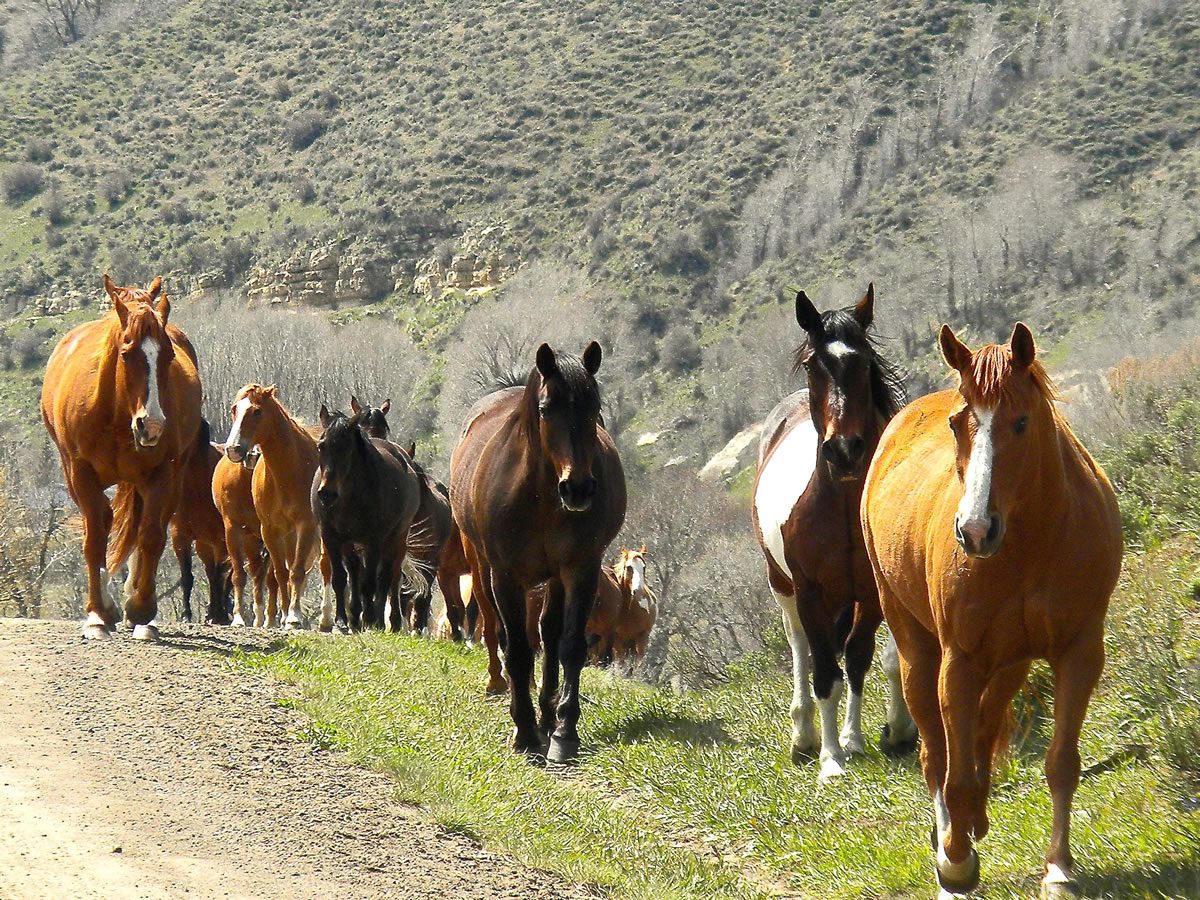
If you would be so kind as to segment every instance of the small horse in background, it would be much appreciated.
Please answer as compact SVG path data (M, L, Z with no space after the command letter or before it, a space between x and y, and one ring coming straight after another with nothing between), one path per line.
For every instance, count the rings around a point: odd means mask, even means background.
M797 352L795 370L806 372L808 387L785 398L769 413L762 433L752 511L754 528L766 558L769 581L781 610L793 657L792 758L798 764L818 747L809 688L811 649L811 679L821 716L819 781L843 775L847 753L862 753L861 708L864 680L874 652L874 637L882 616L858 517L863 475L885 426L905 400L901 376L878 352L869 335L874 309L873 284L862 297L854 307L820 313L802 290L796 296L796 318L807 337ZM903 749L917 737L905 714L885 731L884 750ZM845 725L839 740L837 717L844 684L837 657L844 652L850 686ZM899 697L899 682L892 678L893 693Z
M885 432L867 477L862 502L862 523L883 609L899 650L904 693L922 738L922 768L933 803L937 879L945 892L966 893L979 883L979 858L971 843L988 833L987 803L994 755L1007 746L1010 706L1034 659L1047 659L1054 674L1054 733L1044 764L1053 804L1052 829L1042 884L1043 897L1077 897L1069 838L1070 810L1080 773L1079 738L1089 700L1105 664L1104 619L1121 564L1123 544L1118 506L1109 481L1053 405L1058 396L1037 357L1033 336L1018 322L1007 345L987 345L972 353L944 324L939 337L943 356L959 377L959 388L923 396L900 413Z
M621 661L632 657L640 660L646 653L649 637L657 618L658 610L658 598L648 586L646 578L646 547L643 543L639 549L633 550L622 547L612 571L619 590L620 604L606 623L600 617L601 604L598 597L597 607L589 623L589 641L592 645L594 658L598 661Z
M229 625L230 566L223 521L213 499L213 473L224 452L223 446L211 444L209 423L202 417L195 451L183 469L183 480L181 496L171 523L172 546L180 568L183 597L183 620L192 622L191 597L194 585L192 566L193 545L204 566L209 586L209 601L205 624Z
M384 602L405 561L409 531L420 504L420 486L417 472L405 454L388 441L369 437L362 430L359 415L348 418L340 413L330 413L323 405L321 411L322 436L317 445L319 464L311 483L310 504L319 526L324 553L332 569L332 584L337 606L338 628L383 627ZM347 620L345 599L347 579L351 589L351 609Z
M280 403L276 387L251 383L239 391L231 407L232 424L225 451L227 458L234 463L242 463L256 444L262 456L253 470L251 488L254 508L261 523L261 531L281 597L285 629L301 628L300 604L308 574L319 551L317 527L309 499L311 486L317 467L317 445L311 435Z
M524 387L500 391L484 398L471 409L451 461L451 503L482 606L489 603L502 620L506 639L504 651L514 732L513 747L519 752L540 754L548 737L548 760L561 763L572 760L578 751L579 677L587 656L586 625L596 593L604 552L624 522L627 489L619 455L601 420L601 400L595 377L603 358L599 344L591 342L579 359L541 344ZM547 598L540 622L544 659L539 720L529 694L534 658L525 630L527 591L547 581ZM559 691L560 662L563 682Z
M278 624L278 587L262 537L262 527L253 503L253 471L261 457L261 450L252 446L242 463L233 463L224 452L214 468L212 479L212 499L221 517L233 588L234 608L231 624L240 628L246 624L246 580L249 573L253 594L253 621L256 627L273 627Z
M159 276L145 289L116 286L106 274L102 280L114 308L100 319L77 326L62 338L47 363L40 404L43 422L60 455L68 490L84 519L84 552L88 584L85 638L108 638L121 616L115 602L104 596L104 582L128 562L126 617L134 626L135 639L157 639L155 577L166 540L168 522L176 509L183 480L182 471L196 447L201 415L201 389L195 351L185 334L169 322L170 303ZM104 491L114 484L118 487L111 505Z

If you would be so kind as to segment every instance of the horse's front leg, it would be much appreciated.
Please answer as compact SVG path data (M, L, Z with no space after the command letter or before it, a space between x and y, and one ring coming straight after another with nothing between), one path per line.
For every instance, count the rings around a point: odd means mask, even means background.
M984 685L971 660L954 648L944 648L938 680L941 715L946 737L946 772L942 793L950 825L937 848L936 870L941 888L952 893L966 893L978 886L980 870L979 858L972 844L978 811L987 800L981 796L981 784L976 766L976 746L979 711Z
M334 596L335 613L333 626L342 634L349 633L349 624L347 619L346 604L347 572L343 551L340 543L335 536L325 531L322 538L324 550L323 557L329 568L329 583Z
M821 719L821 740L819 781L824 782L844 775L846 762L838 731L838 711L844 688L843 675L837 661L837 649L834 645L834 624L825 605L821 586L801 577L794 577L797 612L811 652L812 674L812 685Z
M563 586L560 580L552 579L546 586L545 602L542 608L539 623L543 657L543 678L539 695L540 731L544 740L548 742L557 724L557 704L559 699L560 655L565 599Z
M182 620L190 624L193 620L193 611L191 605L191 598L194 587L194 576L191 543L176 526L172 531L172 546L180 572L181 587L183 600Z
M550 741L548 759L559 764L573 761L579 749L578 723L580 712L580 676L587 659L586 633L588 620L595 602L600 573L601 560L595 559L579 565L564 568L560 576L565 593L562 631L558 644L558 655L563 669L563 678L557 710L557 724Z
M862 703L866 676L873 658L875 646L875 636L882 618L877 599L873 596L868 600L855 603L853 625L845 646L845 670L850 689L844 724L840 737L842 748L848 754L864 754L865 748L862 727Z
M143 640L158 640L159 633L155 620L157 613L156 579L158 566L167 541L167 528L177 500L178 486L172 482L173 473L164 469L159 472L143 492L139 491L142 501L142 515L137 536L136 548L130 556L127 584L132 590L128 592L125 608L126 617L134 625L133 638Z
M321 616L319 626L321 632L327 633L332 631L334 623L333 603L331 598L332 564L329 551L322 534L322 546L319 563L322 582L322 595Z
M113 518L111 505L93 469L86 463L71 463L64 454L63 461L69 492L82 513L84 525L83 550L87 575L88 592L85 610L86 615L83 636L89 639L102 639L110 636L120 617L120 611L116 604L106 593L108 574L105 568L108 540Z
M347 573L350 591L349 618L350 629L354 632L361 631L363 626L362 563L359 553L352 548L343 557Z
M491 573L491 593L504 630L504 665L510 696L510 714L514 723L513 749L520 753L540 754L542 750L541 740L537 730L536 716L530 694L530 681L533 669L532 653L525 628L526 595L524 586L496 568Z

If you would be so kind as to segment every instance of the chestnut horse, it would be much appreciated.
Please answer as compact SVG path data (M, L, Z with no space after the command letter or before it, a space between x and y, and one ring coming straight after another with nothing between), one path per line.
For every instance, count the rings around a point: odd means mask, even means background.
M482 602L489 601L505 627L504 659L515 731L513 744L516 751L540 754L548 737L548 759L567 763L578 752L579 677L586 660L586 623L595 598L603 554L623 523L626 506L625 478L617 450L602 424L600 394L594 377L603 359L600 345L592 341L579 359L541 344L524 388L505 389L489 396L472 408L451 461L451 503ZM540 622L544 656L539 723L529 692L534 659L524 627L528 590L547 581L547 600ZM559 664L564 682L559 692Z
M319 551L317 528L309 499L310 489L317 466L317 444L310 433L292 417L279 401L276 387L249 383L239 391L231 407L232 424L225 451L229 461L240 463L246 459L253 446L257 445L262 457L254 468L251 487L254 507L261 523L261 534L268 553L280 595L285 629L302 627L300 604L308 574Z
M257 447L251 449L241 463L236 463L223 454L216 464L212 479L212 499L222 519L226 549L229 557L234 596L233 626L245 626L245 591L248 572L252 584L255 627L276 625L278 588L262 539L262 526L254 507L253 494L253 471L262 454Z
M819 781L843 775L847 753L862 753L861 708L864 680L874 652L874 636L882 617L858 518L863 476L885 426L905 400L901 375L876 349L869 334L874 308L873 284L866 292L854 307L820 313L802 290L796 296L796 317L807 338L796 353L795 371L805 371L808 387L785 398L768 415L761 438L752 514L755 531L766 558L769 582L781 609L793 659L792 758L798 764L818 746L808 685L811 647L811 678L821 717ZM884 749L897 749L916 738L910 721L903 715L903 726L885 730ZM845 725L839 740L837 717L844 681L837 657L843 652L850 686Z
M192 551L194 547L204 566L209 585L209 601L205 624L230 625L228 605L230 568L223 521L213 499L213 474L216 466L223 457L223 446L211 444L209 424L202 418L195 451L184 468L181 497L171 523L172 546L179 564L183 594L183 619L192 622L191 595L193 590Z
M1053 405L1057 394L1037 357L1031 331L1019 322L1007 345L987 345L973 353L944 324L940 337L942 353L959 376L959 387L919 398L896 417L884 435L866 481L861 517L884 611L899 649L904 693L922 736L922 766L935 811L936 873L944 891L967 892L979 882L979 859L971 843L988 833L987 801L994 753L1006 747L1010 704L1035 658L1047 659L1054 673L1054 734L1044 764L1053 804L1051 839L1045 861L1042 896L1076 896L1069 838L1070 808L1080 773L1079 736L1089 700L1104 667L1104 616L1120 570L1123 546L1117 503L1110 483Z
M103 280L114 309L100 319L77 326L65 335L48 360L41 397L42 420L59 452L68 490L84 518L84 552L88 583L85 638L108 638L120 615L114 601L104 598L104 581L129 561L125 616L134 626L134 637L149 640L157 638L155 579L170 520L180 496L183 468L195 450L200 423L201 391L194 350L182 331L168 322L170 303L158 277L145 290L129 287L118 288L106 274ZM104 490L115 484L118 488L111 506Z

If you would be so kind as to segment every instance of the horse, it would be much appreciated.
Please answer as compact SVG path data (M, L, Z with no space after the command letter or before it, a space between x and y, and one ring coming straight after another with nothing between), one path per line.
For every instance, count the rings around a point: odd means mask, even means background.
M261 523L261 533L280 594L285 629L301 628L300 604L308 574L319 550L316 522L309 501L310 486L317 468L317 445L311 434L295 420L279 401L277 388L253 383L245 386L237 394L231 407L231 428L225 449L226 457L233 463L242 463L256 444L262 456L252 472L251 491L254 509Z
M420 583L410 585L401 592L399 604L393 603L392 626L394 631L400 630L397 604L404 611L412 609L412 629L421 634L428 629L433 585L435 577L444 597L453 640L461 640L462 603L454 603L458 581L456 561L461 555L461 543L457 547L451 544L454 530L448 487L430 474L415 460L416 444L411 441L404 449L418 474L420 481L420 503L408 540L408 555Z
M1117 503L1109 481L1055 407L1056 390L1038 359L1030 329L1018 322L1007 345L987 345L973 352L944 324L939 335L942 354L958 376L958 387L921 397L898 415L884 434L866 480L861 509L866 542L884 611L899 650L904 693L922 736L922 768L933 802L937 877L944 892L966 892L979 884L979 857L971 843L988 833L987 805L993 759L1007 747L1011 700L1024 683L1033 659L1047 659L1054 675L1054 735L1046 754L1045 771L1052 798L1052 827L1042 883L1043 897L1077 896L1069 835L1070 809L1080 773L1079 737L1088 703L1104 667L1104 619L1121 567L1123 541Z
M60 340L47 363L40 404L43 422L59 453L67 487L85 522L83 547L88 585L84 638L109 638L120 614L115 602L105 596L104 583L128 562L126 617L134 626L133 637L144 640L157 640L155 578L167 535L167 525L176 508L182 485L182 471L196 447L201 415L201 391L196 354L185 334L169 321L170 303L159 276L145 289L116 286L106 273L102 280L113 309L99 319L75 327ZM111 505L104 491L115 484L117 493Z
M486 396L472 408L451 459L451 504L483 608L489 603L502 620L505 637L504 658L514 730L513 749L540 756L547 738L546 758L555 763L569 763L578 752L579 678L587 654L585 629L599 581L603 554L624 523L627 489L619 455L602 422L600 394L595 378L603 357L599 343L592 341L579 359L541 343L524 387L505 389ZM540 621L544 658L539 721L529 694L534 659L524 627L527 592L540 582L547 582L547 600Z
M210 443L210 426L202 417L195 450L183 470L182 494L171 522L172 546L180 568L183 594L183 620L192 622L191 594L193 590L192 551L194 547L204 566L209 585L209 604L205 620L207 624L230 625L230 618L228 606L230 570L223 519L214 502L212 485L214 470L223 455L224 447Z
M310 504L319 527L325 557L332 568L332 584L337 606L337 625L358 631L362 626L383 627L385 601L399 574L407 552L408 535L421 500L418 473L405 453L388 441L367 436L361 428L360 417L329 412L323 404L321 411L322 435L317 445L319 464L311 482ZM345 596L348 575L351 592L351 609L347 622Z
M796 353L793 372L805 372L808 387L783 399L767 416L760 443L752 513L753 527L766 559L769 583L780 607L793 661L792 760L798 765L818 747L808 683L810 676L821 717L819 781L843 776L847 753L863 753L861 708L864 680L874 652L874 637L882 616L857 516L863 477L883 428L905 400L901 373L879 353L869 333L875 308L872 283L855 306L820 313L802 290L796 294L795 315L806 337ZM915 730L905 715L885 729L884 750L899 752L915 741ZM838 654L844 654L850 689L845 725L839 740L837 717L844 684Z
M214 469L212 479L212 500L221 517L234 595L234 610L231 625L244 627L246 577L249 572L253 594L255 627L263 627L276 624L278 604L278 587L262 537L262 524L254 507L253 494L253 471L261 456L261 450L252 446L241 463L235 463L223 452Z

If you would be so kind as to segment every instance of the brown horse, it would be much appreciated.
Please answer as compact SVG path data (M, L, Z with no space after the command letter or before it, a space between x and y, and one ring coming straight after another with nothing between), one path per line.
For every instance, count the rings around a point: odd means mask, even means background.
M626 505L625 479L619 456L601 421L601 401L595 378L603 357L600 346L592 341L579 359L541 345L524 387L499 391L473 407L451 461L451 502L475 579L475 586L500 616L506 638L504 650L516 751L541 754L545 735L550 761L567 762L578 750L579 676L586 659L586 624L596 593L604 551L622 526ZM534 659L525 631L526 593L540 582L548 582L547 601L540 621L544 656L539 723L529 692ZM564 681L559 693L559 663Z
M309 498L310 490L317 467L317 445L311 434L291 416L278 399L276 387L249 384L239 391L231 408L232 427L226 443L226 455L233 463L241 463L256 444L261 452L261 459L252 472L252 494L254 507L261 523L262 534L281 597L285 629L301 627L300 603L309 571L319 552L317 529Z
M973 353L944 325L940 337L943 355L959 376L959 388L921 397L896 417L884 435L866 480L861 517L884 611L900 652L904 693L921 732L924 779L934 800L936 871L944 891L967 892L979 882L979 859L971 844L989 830L986 809L994 753L1006 747L1010 704L1035 658L1047 659L1054 673L1054 735L1044 763L1053 803L1052 831L1043 880L1043 896L1075 896L1069 829L1070 808L1080 772L1078 741L1088 702L1104 666L1104 618L1119 572L1123 547L1117 504L1110 483L1055 408L1056 393L1036 356L1033 338L1025 324L1016 325L1008 345L987 345Z
M255 627L263 627L276 624L278 587L262 542L262 527L253 502L253 470L262 455L257 448L252 448L241 463L235 463L223 454L216 464L212 479L212 499L221 517L234 592L234 612L232 625L245 626L245 591L248 572L252 584Z
M229 580L229 560L222 517L214 502L212 485L214 469L223 455L223 446L211 444L208 422L202 418L196 448L182 472L183 482L181 496L171 523L172 546L180 567L183 596L183 619L192 622L191 596L194 584L192 568L192 547L203 563L209 584L209 604L205 620L207 624L230 625L227 603Z
M194 349L182 331L168 322L170 304L159 277L146 290L130 287L118 288L106 274L103 281L114 308L100 319L75 327L62 339L48 361L41 397L42 420L59 452L68 489L84 518L84 552L88 583L84 637L107 638L120 617L115 602L105 600L102 589L108 575L129 561L125 613L139 639L157 638L155 579L169 521L176 508L182 483L181 471L195 449L200 422L201 392ZM115 483L117 490L112 506L104 492Z
M864 679L873 657L875 633L882 617L858 518L863 475L885 426L903 402L904 392L900 374L879 354L869 335L874 306L873 284L854 307L819 313L802 290L796 296L796 319L808 337L797 352L795 369L806 373L807 389L788 396L768 415L760 444L752 521L767 562L769 581L781 610L793 657L792 758L798 764L818 747L808 687L811 649L811 679L821 716L820 781L843 775L846 753L862 753L861 708ZM906 715L885 733L885 745L904 745L916 738ZM843 652L850 684L845 726L839 739L837 718L844 680L836 658Z

